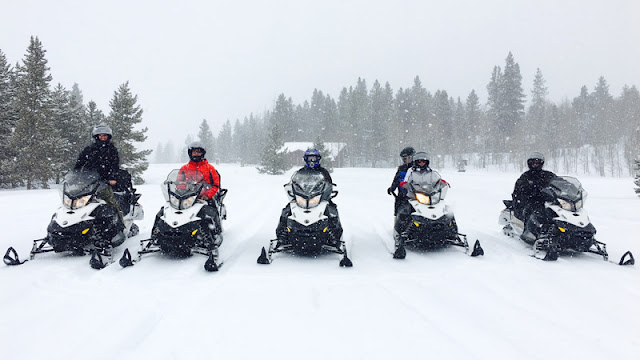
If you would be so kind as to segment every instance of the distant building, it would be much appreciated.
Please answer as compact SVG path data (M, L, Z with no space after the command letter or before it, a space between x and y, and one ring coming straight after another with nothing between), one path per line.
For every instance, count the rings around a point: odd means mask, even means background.
M286 142L281 150L288 149L287 160L291 166L303 166L304 164L303 156L305 151L310 148L313 148L313 142ZM332 166L335 168L343 167L345 162L346 150L346 143L326 142L325 141L324 146L329 153L332 159ZM327 161L324 158L322 162Z

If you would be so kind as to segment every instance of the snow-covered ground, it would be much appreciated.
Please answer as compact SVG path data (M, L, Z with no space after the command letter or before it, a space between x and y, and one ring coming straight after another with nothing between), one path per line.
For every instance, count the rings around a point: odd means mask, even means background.
M0 265L0 357L32 359L244 359L248 358L285 359L637 359L640 352L640 266L620 267L591 254L560 258L557 262L545 262L532 258L529 246L503 235L497 222L503 199L509 196L519 173L441 171L452 185L447 200L454 210L461 233L467 233L470 244L479 238L486 256L470 258L459 247L424 253L409 251L405 260L392 259L392 197L385 192L396 169L336 169L332 176L340 193L336 198L353 268L339 268L339 255L308 258L278 254L270 266L255 263L261 249L271 238L286 197L282 188L292 172L279 176L261 175L253 168L221 163L222 185L228 189L224 242L220 250L224 264L218 273L208 273L203 270L204 255L181 260L150 254L134 267L123 269L116 263L100 271L89 268L89 258L46 254L17 268ZM629 249L640 257L640 199L633 193L631 178L580 177L589 195L586 205L600 241L606 242L612 262ZM58 191L54 190L0 191L0 251L13 246L26 259L33 239L44 236L47 225L59 202ZM164 201L159 186L174 165L152 165L146 174L147 184L139 187L146 214L140 233L116 250L117 259L126 246L136 253L139 240L149 236L154 216Z

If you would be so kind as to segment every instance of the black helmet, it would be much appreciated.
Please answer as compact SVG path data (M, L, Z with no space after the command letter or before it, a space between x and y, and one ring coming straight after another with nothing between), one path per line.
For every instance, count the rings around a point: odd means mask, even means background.
M206 150L204 146L201 142L197 141L193 141L195 142L190 143L188 149L188 154L191 161L195 162L199 162L205 159ZM196 149L200 150L201 154L202 155L197 156L193 156L192 153L194 149Z
M413 166L415 169L422 170L427 169L429 166L430 160L430 156L425 152L417 152L413 157ZM421 165L418 163L422 161L423 161L427 162L423 165Z
M415 152L414 148L412 147L406 147L400 151L400 157L404 158L406 157L410 157L414 156Z
M107 134L109 139L105 142L108 142L112 137L112 129L107 125L103 123L93 127L92 132L92 137L96 140L94 141L99 141L98 136L98 135L103 134Z
M527 165L530 170L538 170L542 169L545 160L543 154L539 152L532 152L527 159Z
M313 169L313 168L317 168L320 164L321 155L319 151L316 149L307 149L305 152L303 157L306 167Z

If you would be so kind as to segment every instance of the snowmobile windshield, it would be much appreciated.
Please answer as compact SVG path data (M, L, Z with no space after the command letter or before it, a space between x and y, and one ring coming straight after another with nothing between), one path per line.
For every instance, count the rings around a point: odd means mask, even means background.
M438 172L434 171L422 173L413 173L410 185L411 192L416 200L423 204L430 205L436 204L445 197L448 186L442 186L441 178Z
M195 202L202 189L204 188L205 180L202 174L196 170L187 170L175 169L170 172L162 187L164 196L166 201L170 202L171 206L177 209L185 209L191 207Z
M98 173L94 171L78 170L73 170L64 176L62 190L62 198L64 206L70 209L77 209L83 207L88 204L92 197L96 192L99 186L103 183Z
M291 184L296 203L303 208L311 208L317 206L321 200L326 188L326 182L322 173L314 171L312 172L307 172L299 171L291 178Z
M564 209L570 211L575 211L578 209L582 208L585 199L587 195L586 191L582 187L581 183L575 178L567 176L558 176L551 179L546 190L550 191L556 198L560 206Z

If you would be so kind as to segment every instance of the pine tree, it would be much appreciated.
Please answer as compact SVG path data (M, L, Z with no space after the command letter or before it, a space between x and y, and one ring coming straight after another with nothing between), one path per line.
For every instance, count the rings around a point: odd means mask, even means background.
M13 149L20 149L20 156L6 162L8 173L12 174L14 183L18 182L26 184L27 189L31 189L39 182L44 188L48 188L47 182L55 176L55 168L52 164L52 158L48 155L54 153L62 145L51 119L51 112L52 108L50 83L52 79L42 45L37 37L31 37L30 43L22 65L17 65L16 92L16 108L18 117L15 127L15 131L9 142L9 147Z
M389 123L393 106L392 98L390 99L387 92L381 86L377 79L374 83L370 93L371 105L371 135L369 141L365 144L367 153L371 155L371 166L375 168L377 160L388 158L388 145Z
M215 139L206 119L203 119L199 127L199 131L197 135L198 140L202 143L208 153L206 155L208 159L216 159Z
M96 125L106 122L106 118L104 114L101 110L97 108L97 104L92 100L87 104L86 125L89 131ZM90 131L88 137L90 138Z
M531 150L531 148L541 149L542 143L549 139L547 137L549 134L548 127L549 125L547 115L547 101L548 89L546 86L546 82L539 67L536 72L531 93L531 102L523 128L524 134L523 138L524 140L523 144L529 144L525 150ZM548 149L550 144L546 143L543 147Z
M262 152L260 167L257 168L260 173L265 173L273 175L278 175L283 173L290 168L286 163L285 155L289 149L282 149L284 145L283 136L278 124L276 122L272 127L265 147Z
M153 150L144 150L136 151L135 142L144 142L147 138L145 134L148 129L135 130L134 126L142 121L142 115L143 111L137 103L137 95L133 96L129 88L129 83L125 82L115 91L110 103L111 110L107 120L112 129L113 133L112 141L119 151L121 166L129 171L135 184L142 184L144 181L142 177L143 172L148 168L147 157Z
M333 162L334 160L329 151L325 146L324 142L319 135L318 135L312 145L314 149L318 150L321 156L321 165L330 172L333 172Z
M634 167L633 169L635 173L634 183L637 187L636 186L635 191L640 197L640 155L638 155L634 161Z
M15 107L15 79L14 72L11 68L3 52L0 49L0 187L8 184L7 174L5 174L6 164L16 153L9 146L9 141L14 129L17 119L17 113Z
M218 147L217 152L220 159L224 162L230 162L234 160L232 157L232 131L231 124L229 120L227 120L220 131L216 142Z
M61 141L60 146L56 148L54 152L47 155L51 158L50 163L54 167L56 183L58 183L60 178L70 169L72 169L80 151L72 151L71 142L68 136L76 130L73 125L71 119L70 94L60 83L53 89L51 99L51 120L55 125L56 137L59 137Z

